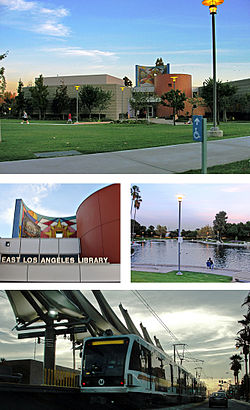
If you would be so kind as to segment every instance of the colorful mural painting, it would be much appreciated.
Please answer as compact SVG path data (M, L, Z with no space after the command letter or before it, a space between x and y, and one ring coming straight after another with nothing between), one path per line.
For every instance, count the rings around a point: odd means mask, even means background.
M77 237L76 216L64 217L49 217L42 215L36 213L27 207L24 203L22 199L16 199L15 211L13 229L12 237L33 238L73 238Z
M136 65L136 85L137 87L145 85L154 85L154 76L160 74L169 74L170 72L170 64L166 64L168 65L158 66L142 66Z

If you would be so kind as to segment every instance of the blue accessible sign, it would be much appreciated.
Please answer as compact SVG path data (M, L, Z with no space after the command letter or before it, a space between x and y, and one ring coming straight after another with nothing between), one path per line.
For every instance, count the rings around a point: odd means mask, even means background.
M199 115L195 115L191 118L193 118L193 140L196 141L202 142L203 140L203 116Z

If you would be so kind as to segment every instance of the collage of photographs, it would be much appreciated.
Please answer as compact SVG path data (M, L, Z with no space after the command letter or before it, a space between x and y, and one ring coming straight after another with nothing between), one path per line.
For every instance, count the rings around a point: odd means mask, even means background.
M226 408L242 410L250 407L250 107L249 0L196 0L191 0L192 8L184 0L163 4L146 1L138 7L130 0L125 3L113 0L91 3L61 0L0 0L0 35L3 40L0 52L0 402L1 410L150 410Z

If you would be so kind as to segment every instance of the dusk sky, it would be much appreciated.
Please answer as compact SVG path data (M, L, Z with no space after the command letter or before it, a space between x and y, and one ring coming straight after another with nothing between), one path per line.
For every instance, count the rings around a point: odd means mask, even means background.
M172 2L154 2L147 0L137 4L130 0L125 2L112 0L90 2L77 0L30 1L26 0L0 0L0 35L3 40L0 52L10 51L4 62L6 69L7 89L15 91L20 77L26 85L40 75L46 76L107 73L122 78L125 74L134 81L135 65L153 65L158 57L162 57L165 63L171 63L171 72L193 74L193 86L200 86L206 78L212 75L211 58L211 18L208 7L203 6L201 0L179 0ZM227 0L219 7L216 19L217 31L218 66L218 78L224 81L248 78L250 70L249 33L250 0Z
M12 232L15 204L15 200L20 198L32 210L40 214L51 217L59 217L76 215L76 211L83 200L93 193L110 184L1 184L0 191L0 237L5 237L7 238L12 236Z
M183 194L184 196L182 204L182 228L187 229L193 229L200 228L206 225L212 226L215 215L221 211L225 211L228 216L228 222L233 223L246 222L250 220L250 213L249 209L250 197L250 184L174 184L138 184L142 198L142 202L139 210L136 215L136 220L142 225L149 226L166 225L168 230L173 230L177 228L178 222L178 203L176 195Z
M233 380L233 374L230 370L230 356L241 352L235 349L235 339L237 332L242 328L238 321L243 319L242 315L247 313L247 306L241 306L247 295L248 291L140 291L141 295L160 317L181 343L186 343L189 357L204 360L202 376L207 382L210 389L218 388L218 379L223 378ZM173 340L160 324L139 300L132 291L119 291L103 291L104 295L120 318L120 312L118 308L119 303L122 302L124 308L128 310L138 328L141 321L147 328L151 336L156 335L160 340L164 349L173 356ZM0 346L1 356L7 359L24 358L34 358L34 339L17 341L17 332L12 330L15 325L15 318L9 302L4 293L0 291L0 308L1 312L0 325ZM57 364L72 366L72 358L71 343L59 337L57 341ZM184 366L193 373L200 363L184 361ZM43 343L36 346L36 359L43 361ZM90 291L83 291L84 295L97 307L94 297ZM80 366L80 361L77 353L77 366ZM244 375L240 373L240 378Z

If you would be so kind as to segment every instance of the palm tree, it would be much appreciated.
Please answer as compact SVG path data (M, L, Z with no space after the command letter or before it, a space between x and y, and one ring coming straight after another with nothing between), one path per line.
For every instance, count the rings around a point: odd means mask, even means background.
M230 357L231 363L230 371L231 370L233 370L234 373L235 385L238 385L239 383L239 378L238 380L239 374L240 369L241 371L241 365L242 357L240 355L236 354Z
M139 210L142 199L141 200L140 190L138 186L134 185L131 189L131 215L132 221L133 219L132 227L131 237L132 241L134 237L134 230L136 214L137 210ZM133 218L132 217L133 209L134 207L134 214Z

